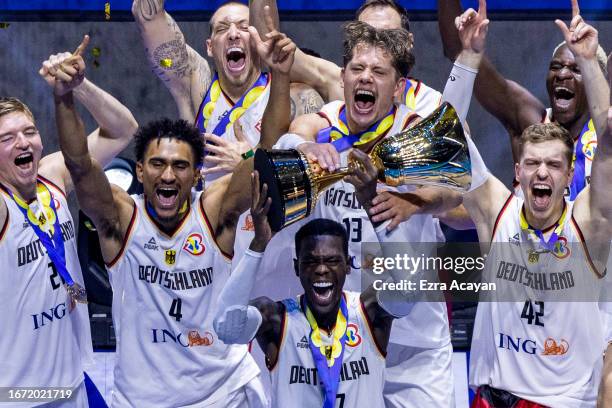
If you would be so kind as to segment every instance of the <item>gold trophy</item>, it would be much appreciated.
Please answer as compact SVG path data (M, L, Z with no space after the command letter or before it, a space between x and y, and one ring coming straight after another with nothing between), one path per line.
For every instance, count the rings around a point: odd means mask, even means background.
M462 126L454 108L449 103L444 103L429 116L413 127L382 140L373 148L369 155L374 165L378 170L378 180L390 186L409 185L435 185L467 192L471 183L471 165L468 147ZM266 183L268 187L268 196L272 198L272 204L268 216L271 228L276 231L310 215L316 204L318 195L328 187L345 177L357 163L353 163L332 173L319 173L314 171L313 167L302 153L296 150L266 150L258 149L255 155L255 169L259 172L261 184Z

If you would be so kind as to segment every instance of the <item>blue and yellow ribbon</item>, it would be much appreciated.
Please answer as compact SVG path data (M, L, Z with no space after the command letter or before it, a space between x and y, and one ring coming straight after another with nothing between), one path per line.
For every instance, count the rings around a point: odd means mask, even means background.
M354 146L359 146L364 145L376 139L387 132L392 126L395 120L396 106L394 105L385 117L375 123L366 130L355 134L351 134L347 126L346 111L346 106L341 107L338 117L338 127L334 126L327 127L320 130L317 135L317 143L330 143L340 152L347 150Z
M534 228L530 225L526 219L524 212L524 208L525 207L521 208L519 219L520 217L520 223L521 229L528 232L528 234L532 234L539 239L540 245L550 252L554 252L556 244L559 238L559 235L563 229L567 216L567 206L564 201L564 208L561 216L555 225L552 233L548 241L545 240L542 230Z
M592 119L589 119L583 128L575 144L573 159L574 169L574 175L569 187L570 191L569 200L573 201L586 185L585 175L586 169L586 160L593 160L597 144L597 137L595 127Z
M322 384L324 397L323 408L333 408L335 404L336 396L339 385L344 350L347 339L346 333L348 318L348 311L344 295L341 299L333 332L332 346L324 345L321 336L321 331L317 323L315 318L307 304L306 296L302 296L302 309L311 328L311 332L309 338L309 346Z
M244 113L261 95L265 90L270 78L269 74L261 73L259 77L249 89L232 107L228 112L226 112L219 122L211 132L208 131L210 119L215 109L217 101L221 95L222 91L217 72L215 74L196 117L196 125L202 133L208 132L216 135L221 136L230 129L234 122L240 118Z

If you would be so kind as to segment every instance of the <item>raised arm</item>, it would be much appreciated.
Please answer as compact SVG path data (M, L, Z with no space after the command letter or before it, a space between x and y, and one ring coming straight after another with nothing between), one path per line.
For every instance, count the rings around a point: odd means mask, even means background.
M608 248L606 244L612 237L612 192L609 186L609 180L612 175L612 109L610 105L610 89L602 75L601 70L595 67L594 52L598 44L597 33L593 27L586 25L578 15L571 23L578 22L571 34L564 30L564 35L571 35L568 44L572 51L581 55L580 59L585 59L580 63L590 67L585 70L581 67L583 78L587 92L587 98L593 120L603 121L603 125L595 126L603 126L604 130L598 133L597 147L591 168L591 183L577 196L574 207L574 215L583 232L592 257L597 258L594 262L600 261L605 267ZM612 74L608 73L612 79ZM603 102L607 97L607 102Z
M467 86L471 75L478 71L486 43L487 25L486 4L485 0L480 0L478 13L472 9L468 9L460 16L456 18L455 22L459 35L462 50L457 60L463 67L473 71L458 72L457 74L465 77L458 80L451 74L444 91L444 99L454 104L460 116L465 118L471 97L472 86ZM480 242L489 242L496 217L509 194L505 186L496 178L489 173L476 147L470 137L466 135L469 147L472 171L472 183L470 191L464 194L463 201L464 205L477 228ZM456 63L453 72L458 67Z
M100 165L89 152L83 124L76 110L73 99L71 83L76 71L73 64L76 57L71 57L65 61L55 73L56 81L54 88L54 95L59 142L65 165L68 170L74 184L80 207L93 221L99 233L103 257L106 262L110 262L119 252L132 213L133 203L130 197L124 191L119 188L112 189Z
M211 81L211 72L208 62L194 50L186 44L184 36L174 19L164 10L164 0L134 0L132 6L132 13L137 24L143 40L147 57L155 74L162 80L174 98L181 118L194 123L198 108Z
M607 109L609 105L610 93L609 86L602 70L597 60L597 54L599 43L597 30L582 19L577 0L572 0L572 13L573 17L569 27L562 20L556 20L555 22L563 34L566 43L575 57L581 73L584 79L584 85L589 106L589 110L595 126L597 134L604 134L607 124Z
M89 81L85 77L85 66L82 56L90 38L86 35L74 54L67 52L50 56L43 64L39 73L53 89L56 84L56 73L60 72L71 77L70 84L78 101L82 103L95 119L99 127L86 137L92 157L103 166L107 164L118 154L126 148L137 128L138 124L129 109L112 96ZM62 153L58 152L47 156L41 162L41 168L42 174L60 183L69 192L72 188L72 182L68 172L60 157ZM67 73L62 71L60 67L68 58L72 58L74 71Z
M295 62L291 70L291 82L303 82L316 90L325 102L344 99L340 85L341 79L341 68L332 62L306 54L298 48L295 54ZM279 22L278 11L276 0L249 0L249 9L251 25L253 25L262 36L268 33L269 29L265 22L265 8L269 9L275 29L279 29Z
M484 108L501 122L508 130L511 137L512 149L515 160L518 156L518 138L527 126L541 121L545 114L545 107L539 100L526 89L515 82L505 78L498 72L490 61L486 57L482 60L475 84L475 94L477 99ZM446 57L454 61L462 49L454 19L462 13L460 0L438 0L438 23Z
M251 205L251 212L255 229L255 235L247 251L233 268L231 275L219 296L219 308L214 321L214 327L220 339L227 344L245 344L256 338L271 363L275 363L277 357L280 337L283 310L281 304L266 298L260 298L250 301L252 288L255 284L258 269L265 250L273 235L267 220L267 215L271 202L267 195L267 188L265 184L260 192L258 175L255 171L251 178L251 187L253 194Z

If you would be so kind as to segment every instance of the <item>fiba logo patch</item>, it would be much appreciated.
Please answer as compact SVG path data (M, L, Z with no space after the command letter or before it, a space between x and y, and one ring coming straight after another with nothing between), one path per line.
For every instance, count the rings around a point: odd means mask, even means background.
M564 237L559 237L558 241L556 242L552 252L555 257L559 259L563 259L569 256L571 253L570 247L567 244L567 239Z
M53 196L54 205L56 210L60 209L60 204L59 200L58 200L54 197Z
M347 338L346 343L347 346L354 347L358 346L361 342L362 339L358 332L358 326L353 323L349 323L347 326L346 334Z
M197 233L192 233L187 237L183 247L184 250L193 255L199 256L199 255L203 254L205 250L205 246L203 244L203 238L201 234Z
M175 264L176 260L176 251L174 250L166 250L165 253L165 262L167 265L171 265Z

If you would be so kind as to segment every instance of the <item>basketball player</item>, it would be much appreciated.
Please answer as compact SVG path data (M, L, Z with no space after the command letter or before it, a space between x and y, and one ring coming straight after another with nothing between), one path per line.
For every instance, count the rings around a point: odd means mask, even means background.
M259 407L265 403L258 377L259 371L245 347L223 345L215 335L212 325L218 294L228 276L237 220L248 205L250 192L248 179L253 159L243 161L231 178L227 176L200 193L192 193L192 188L198 179L197 165L201 163L204 146L198 129L184 121L157 120L136 133L137 178L143 183L144 195L132 196L110 184L80 138L82 126L70 94L56 88L56 111L62 151L75 184L81 208L93 221L99 233L102 253L110 275L114 293L113 314L117 339L117 362L114 373L115 385L112 400L113 406L158 406ZM283 37L264 41L251 31L256 50L271 68L274 78L271 88L275 95L289 89L289 73L295 47L291 41L287 44ZM268 140L264 129L261 145L270 148L275 140ZM288 106L288 92L282 95Z
M510 139L514 161L518 162L518 152L521 133L530 125L543 122L557 122L567 129L575 142L575 163L574 178L566 193L569 200L574 200L578 194L589 182L593 155L597 145L597 133L603 130L596 127L590 116L586 97L584 77L578 68L578 62L567 43L563 42L554 50L546 79L546 87L549 97L550 108L548 109L531 93L519 84L502 76L488 59L484 60L475 84L475 93L478 100L487 111L497 118L508 131ZM452 60L460 50L453 21L455 16L461 12L460 0L439 0L439 27L443 42L445 55ZM605 73L606 67L606 56L601 46L597 52L598 63ZM575 18L579 13L578 0L572 0L572 11ZM515 183L517 195L522 190Z
M573 140L568 130L557 124L533 124L522 132L515 172L525 200L513 194L481 164L472 167L475 174L485 173L485 181L464 196L464 203L475 222L481 243L491 244L484 271L484 281L497 283L498 289L484 302L479 303L475 323L470 360L470 384L478 391L472 407L578 407L595 406L602 364L602 353L610 339L605 315L600 309L597 293L601 290L604 266L609 255L609 242L612 237L612 197L607 186L612 167L609 110L608 87L597 60L598 39L596 30L585 23L579 15L575 15L569 28L561 21L556 22L562 31L568 48L575 57L582 74L590 113L598 129L603 129L593 163L591 184L581 191L574 202L564 200L564 190L572 181ZM487 17L471 11L455 21L459 29L467 22L475 24ZM474 148L471 152L472 163L483 163ZM571 278L571 284L557 279L561 274ZM583 294L572 302L567 299Z
M303 295L277 302L265 297L257 298L248 306L251 293L264 251L272 235L266 216L271 204L265 184L260 195L258 176L256 172L253 177L253 198L251 210L256 233L249 248L233 271L230 279L220 295L220 306L215 326L220 339L229 343L245 344L255 338L265 352L272 379L272 407L298 406L305 407L355 407L359 406L384 407L383 388L385 373L385 354L393 319L407 314L412 306L407 300L386 302L382 293L377 294L372 285L362 293L343 291L344 282L351 268L348 252L348 235L342 224L332 220L319 218L312 220L301 227L295 236L296 254L295 271L303 288ZM352 158L363 165L364 170L355 170L346 180L355 187L357 199L366 206L376 194L377 172L366 153L354 149ZM378 236L385 241L387 236L385 224L376 223Z
M245 157L252 155L252 148L259 142L261 121L269 95L270 75L261 71L262 66L259 58L250 41L249 24L249 8L243 4L232 1L225 3L214 13L209 22L210 32L206 44L207 55L214 60L215 73L212 71L207 61L185 42L184 36L176 23L164 9L164 0L133 0L132 11L145 45L145 50L153 70L168 88L174 99L181 118L194 123L207 138L207 150L215 154L206 156L203 172L209 183L228 173ZM272 26L265 30L266 39L271 39L280 34ZM302 103L297 92L291 101ZM239 125L242 131L236 129Z
M5 390L0 406L33 406L48 402L50 407L88 407L84 381L84 368L93 363L92 346L87 307L75 300L85 301L85 294L79 290L83 283L76 246L76 228L69 211L66 196L74 187L60 152L41 157L43 144L32 113L28 107L16 98L6 97L0 99L0 256L3 263L0 273L0 304L3 312L0 321L5 333L0 338L0 387ZM96 119L99 127L86 138L84 133L80 135L80 142L89 145L93 157L104 165L127 146L137 126L136 121L127 109L111 96L85 79L85 66L82 55L88 41L86 36L76 51L63 61L65 71L61 87L74 92ZM14 389L29 387L37 389L44 387L66 387L72 394L71 400L60 399L60 394L39 402L22 402L17 399L8 400L7 387ZM40 72L51 86L56 86L56 77L59 66L46 60Z
M404 54L392 54L392 49L408 52L406 45L409 41L406 31L400 30L378 31L367 24L357 22L348 24L345 57L346 65L343 78L346 100L346 116L344 120L355 134L375 128L394 109L395 120L387 121L393 125L368 144L356 144L365 151L387 134L391 135L414 123L418 117L403 105L394 106L394 92L403 90L402 65L406 59ZM387 376L391 387L386 396L386 404L408 404L413 401L421 406L452 406L453 386L451 367L452 354L445 303L441 302L424 302L416 305L412 313L394 325L389 352ZM347 278L346 287L352 290L361 290L361 243L375 240L374 231L367 214L355 199L353 187L340 181L323 194L313 215L343 221L350 234L349 251L353 273ZM340 100L325 106L320 115L309 115L297 118L292 124L292 131L309 140L314 140L318 132L343 128L338 117L344 105ZM393 234L392 238L397 241L420 242L438 242L440 232L437 221L427 214L418 214L400 226ZM280 290L285 284L290 285L285 276L277 276L278 272L287 268L281 248L292 252L287 236L296 232L297 226L291 226L277 236L264 257L264 270L275 283L274 287L267 291ZM421 371L411 376L410 356L428 363L427 375ZM453 207L458 204L440 196L432 204ZM304 143L298 149L305 147L316 149L321 145ZM360 128L354 129L354 117L366 124L359 123ZM367 91L375 95L374 103L368 99ZM265 288L255 288L256 294L265 293ZM387 48L378 48L370 44L385 44Z

